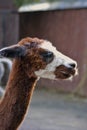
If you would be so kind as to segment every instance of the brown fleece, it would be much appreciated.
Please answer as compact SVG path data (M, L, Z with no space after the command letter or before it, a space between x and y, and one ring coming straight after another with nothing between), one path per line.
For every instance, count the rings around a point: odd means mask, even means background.
M30 78L28 76L23 69L23 67L20 63L20 61L16 61L15 59L13 66L12 71L10 75L8 83L6 88L6 92L2 100L1 99L0 110L0 130L16 130L18 126L19 126L23 119L27 109L28 105L30 101L31 97L36 81L37 78L34 76Z
M27 110L28 105L29 105L33 90L37 80L37 78L34 73L36 70L43 69L45 68L46 64L39 55L39 52L43 50L38 49L40 48L34 47L36 48L32 48L31 50L27 48L27 53L25 57L20 57L14 60L13 63L11 74L10 74L8 82L6 87L6 91L5 94L2 99L0 103L0 130L16 130L24 118L25 115ZM30 44L34 45L34 43L41 43L42 39L41 41L36 38L32 39L33 38L27 38L25 39L24 39L16 45L18 46L19 44L20 46L23 45L28 42L33 42Z

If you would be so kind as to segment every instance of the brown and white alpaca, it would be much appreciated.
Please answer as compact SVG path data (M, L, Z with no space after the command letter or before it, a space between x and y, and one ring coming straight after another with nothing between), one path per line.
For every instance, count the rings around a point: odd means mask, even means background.
M12 69L10 74L8 82L6 87L6 91L0 103L0 130L15 130L17 129L24 118L26 113L27 108L30 103L31 98L34 88L39 77L40 77L57 80L58 78L61 79L67 79L76 75L77 69L77 64L76 62L57 51L55 47L48 41L36 38L29 38L29 37L22 40L17 44L0 50L0 56L14 58Z

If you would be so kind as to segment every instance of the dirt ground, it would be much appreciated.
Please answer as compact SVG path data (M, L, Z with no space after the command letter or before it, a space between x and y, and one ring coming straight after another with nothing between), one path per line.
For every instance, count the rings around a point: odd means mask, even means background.
M34 92L31 104L30 109L28 109L26 117L24 121L19 129L20 130L87 130L87 99L83 99L75 98L73 99L66 95L61 95L50 92L45 91L41 90L43 91L36 91Z

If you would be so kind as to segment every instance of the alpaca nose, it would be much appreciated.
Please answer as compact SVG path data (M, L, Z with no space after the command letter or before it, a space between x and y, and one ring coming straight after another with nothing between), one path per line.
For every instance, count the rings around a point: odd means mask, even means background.
M75 65L77 64L73 63L68 65L70 65L70 67L75 68L77 66Z

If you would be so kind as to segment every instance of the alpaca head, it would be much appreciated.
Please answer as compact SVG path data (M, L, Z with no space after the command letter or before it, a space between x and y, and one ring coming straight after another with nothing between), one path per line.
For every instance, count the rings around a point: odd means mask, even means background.
M73 77L77 72L77 65L76 61L73 60L57 51L55 47L48 41L36 38L28 38L30 37L23 39L17 44L9 47L4 48L0 50L0 55L4 57L13 58L20 60L24 68L27 73L28 74L32 76L33 75L44 78L54 79L54 80L59 78L60 79L67 79Z

